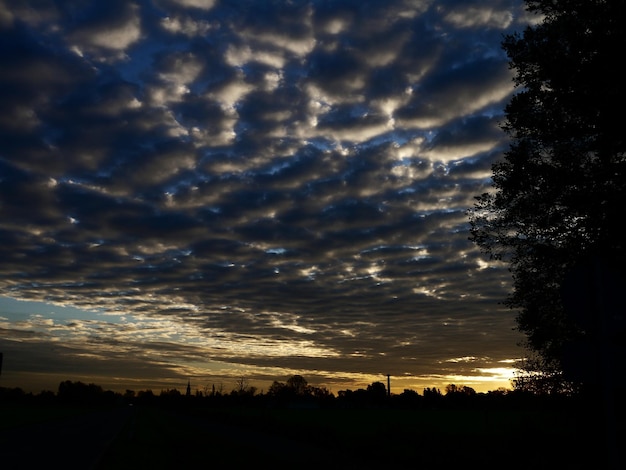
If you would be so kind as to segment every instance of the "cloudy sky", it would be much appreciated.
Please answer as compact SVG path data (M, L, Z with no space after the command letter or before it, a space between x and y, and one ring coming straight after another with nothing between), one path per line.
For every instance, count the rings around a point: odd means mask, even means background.
M188 380L199 390L214 384L230 391L242 376L262 390L295 374L332 391L362 388L391 374L392 392L456 383L484 391L509 386L516 360L522 356L513 313L500 304L512 286L506 266L493 265L469 240L467 212L475 196L489 189L491 166L509 145L499 125L513 90L512 74L500 45L504 34L520 31L532 20L519 0L306 0L135 0L0 0L0 350L4 357L0 386L55 391L62 380L82 380L115 390L185 388Z

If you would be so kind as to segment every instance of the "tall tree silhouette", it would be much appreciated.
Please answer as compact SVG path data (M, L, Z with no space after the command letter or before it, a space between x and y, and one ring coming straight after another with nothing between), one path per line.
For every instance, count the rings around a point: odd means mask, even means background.
M528 10L537 14L541 21L519 33L504 37L502 45L509 58L517 90L505 109L506 119L502 127L510 138L510 146L503 159L493 165L493 191L478 196L470 212L471 239L493 258L508 262L513 276L513 291L504 302L517 312L517 327L525 335L530 357L524 367L542 382L540 388L558 391L572 383L563 374L565 352L571 343L587 333L566 311L563 300L563 284L570 271L584 259L610 260L622 266L625 259L623 221L626 215L626 144L621 119L626 103L623 81L617 70L626 46L626 37L622 22L626 14L625 2L620 0L541 0L525 2Z

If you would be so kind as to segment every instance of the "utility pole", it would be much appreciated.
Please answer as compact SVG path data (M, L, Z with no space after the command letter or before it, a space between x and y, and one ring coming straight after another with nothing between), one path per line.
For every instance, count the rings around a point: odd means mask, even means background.
M390 374L387 374L387 396L390 397Z

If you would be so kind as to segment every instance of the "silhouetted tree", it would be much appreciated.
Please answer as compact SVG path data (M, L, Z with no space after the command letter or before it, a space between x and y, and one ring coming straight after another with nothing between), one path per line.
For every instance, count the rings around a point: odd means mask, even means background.
M404 389L402 393L399 396L403 397L404 399L411 400L419 400L420 395L417 391L410 389Z
M61 401L79 403L94 403L100 401L104 401L105 396L102 387L92 383L86 384L80 381L73 381L67 380L60 383L58 389L57 396Z
M473 388L466 386L458 386L454 384L448 384L445 389L445 401L447 405L455 407L465 407L469 406L475 402L476 392Z
M240 376L236 381L235 386L235 390L236 392L241 394L245 393L246 389L247 389L249 384L248 379L244 376Z
M50 403L54 402L56 396L54 392L49 390L42 390L37 396L37 397L41 402Z
M249 384L249 380L246 377L242 376L236 380L235 387L231 393L232 395L241 396L254 396L257 390L257 388Z
M392 395L391 397L396 405L398 404L404 407L414 407L420 405L422 401L423 397L419 395L417 391L410 389L404 389L403 392L397 395Z
M325 387L317 387L309 386L310 391L312 396L317 400L326 401L331 401L334 397L333 393Z
M570 389L570 382L563 376L565 351L586 332L565 311L562 294L563 281L581 258L613 260L622 265L625 259L624 232L621 226L626 212L626 137L621 120L615 117L624 109L626 93L621 75L615 72L618 53L626 48L626 30L623 26L626 10L625 2L602 0L530 0L525 3L530 11L543 15L542 21L518 34L506 36L502 45L509 58L517 91L505 109L506 120L502 127L512 140L503 160L493 164L493 191L480 195L470 215L471 239L493 258L509 263L513 279L513 291L504 303L517 311L517 328L526 335L525 345L533 354L525 364L526 372L538 374L539 380L533 386L549 385L552 390ZM518 383L529 384L530 376Z
M472 396L476 395L476 391L472 388L467 386L458 386L454 384L448 384L445 389L446 395L458 394L461 395Z
M424 397L438 397L442 396L440 390L435 388L436 387L429 388L431 387L428 387L424 389L423 394Z
M160 394L162 396L166 396L177 397L182 396L181 392L175 388L174 389L170 389L162 390Z
M300 375L294 375L289 377L286 384L287 388L296 396L301 396L308 395L310 391L308 386L308 382Z
M309 386L307 381L300 375L293 375L287 379L286 383L282 383L275 380L267 391L268 396L287 402L291 400L299 400L312 397L312 388Z
M441 403L443 396L440 391L440 390L433 387L432 388L426 387L423 392L424 402L429 406L436 406Z
M20 387L8 388L0 387L0 398L4 400L19 400L23 399L27 395L25 391Z
M144 390L137 392L136 396L138 401L141 403L149 404L154 402L155 400L155 396L152 390L150 389L146 389L148 390Z
M367 386L367 391L369 396L371 400L377 403L384 401L387 397L387 392L385 384L379 381L377 381Z
M274 381L270 386L267 393L270 396L275 397L279 397L283 395L284 395L284 391L286 390L286 385L283 383L276 381Z

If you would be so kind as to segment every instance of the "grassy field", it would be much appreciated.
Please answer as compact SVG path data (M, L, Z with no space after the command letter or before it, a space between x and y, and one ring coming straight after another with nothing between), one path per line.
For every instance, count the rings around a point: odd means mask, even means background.
M121 430L107 446L94 470L167 469L183 466L194 468L241 468L270 465L279 468L365 469L391 465L404 468L478 466L482 469L548 469L607 468L605 434L601 413L588 415L571 410L446 410L375 408L303 409L233 406L217 407L175 406L167 407L123 405L125 410ZM0 432L40 423L64 422L68 417L82 414L97 415L96 410L107 413L107 408L71 405L0 405ZM620 443L624 437L624 426L620 426ZM111 412L120 409L117 405L110 407Z
M401 465L413 468L425 465L479 465L483 468L588 468L590 457L599 463L602 458L602 442L590 443L591 435L598 437L598 433L588 429L585 421L564 412L413 410L365 409L355 410L317 409L261 409L251 408L169 410L137 406L133 415L102 460L100 469L149 468L153 469L189 465L211 468L224 465L237 468L255 465L309 468L378 468L383 465Z
M48 422L67 418L73 416L80 415L102 407L78 406L70 404L64 405L57 404L53 405L39 404L34 405L18 403L0 403L0 431L7 430L19 426Z

